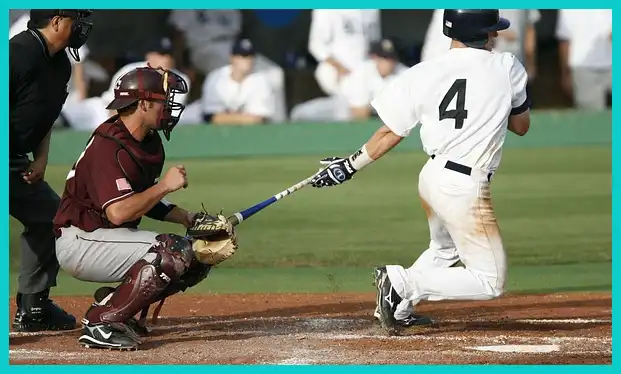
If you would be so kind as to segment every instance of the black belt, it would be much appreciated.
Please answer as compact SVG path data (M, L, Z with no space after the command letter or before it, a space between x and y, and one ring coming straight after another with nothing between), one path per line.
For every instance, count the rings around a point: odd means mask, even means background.
M472 172L472 168L458 163L453 162L449 160L449 161L446 162L445 167L447 169L464 174L470 176ZM492 181L491 180L492 173L488 173L487 178L488 182ZM435 159L435 155L431 155L431 159Z

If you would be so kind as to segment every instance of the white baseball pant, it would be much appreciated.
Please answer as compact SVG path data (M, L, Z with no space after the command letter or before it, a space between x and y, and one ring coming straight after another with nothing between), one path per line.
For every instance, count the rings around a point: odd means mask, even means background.
M491 174L486 171L472 169L470 176L446 167L448 158L437 156L425 164L419 175L419 194L428 217L430 232L430 246L411 267L406 269L397 265L386 266L390 281L397 292L404 300L398 307L394 317L401 320L409 314L411 306L422 300L438 301L443 300L487 300L500 296L504 291L507 267L506 257L499 229L492 205L490 190L490 180ZM452 267L459 259L465 267Z

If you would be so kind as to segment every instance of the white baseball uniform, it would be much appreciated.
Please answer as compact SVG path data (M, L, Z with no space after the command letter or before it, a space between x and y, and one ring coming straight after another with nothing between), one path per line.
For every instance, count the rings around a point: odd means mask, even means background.
M496 297L503 293L507 269L505 252L492 204L490 192L491 176L500 164L502 149L508 128L508 118L512 109L523 106L527 99L526 89L527 75L524 67L514 55L470 48L454 48L430 61L415 65L395 80L373 100L372 105L384 123L396 134L404 137L409 135L411 130L420 124L420 135L424 151L431 156L420 172L418 188L422 204L427 213L430 231L430 246L409 269L395 265L387 266L387 273L394 288L404 300L398 308L394 318L403 319L409 315L409 307L421 300L484 300ZM452 267L459 259L466 267Z
M77 130L92 131L113 115L113 113L105 108L114 98L114 90L116 82L123 75L139 67L147 67L147 61L128 64L119 69L112 78L108 90L104 91L100 96L88 98L82 101L78 102L67 103L63 108L62 113L69 123L70 127ZM188 94L175 95L175 101L185 105L187 101ZM177 70L172 70L186 80L189 91L191 82L188 76ZM179 123L182 124L185 116L185 112L183 112ZM192 122L194 125L198 122Z
M179 31L184 33L186 42L190 52L190 58L193 66L199 69L206 75L217 69L229 64L230 60L231 49L241 30L242 22L242 15L238 9L214 9L212 10L171 10L170 21ZM278 122L285 122L287 117L285 94L285 77L284 70L280 66L261 54L256 54L254 70L265 72L270 85L274 92L276 106L273 121Z
M21 15L9 28L9 39L27 29L27 25L30 18L29 13ZM67 98L65 103L74 103L79 101L80 94L75 87L73 73L68 83L69 90L69 94ZM71 62L72 66L82 63L87 58L89 54L89 50L86 44L78 49L81 61L79 62L75 61L72 57L69 57L69 61Z
M273 91L271 90L264 72L254 72L247 76L240 82L234 81L231 77L231 66L229 65L215 70L208 76L203 85L201 102L203 114L213 114L225 112L233 112L250 114L267 118L269 120L273 119L274 112L275 100Z
M407 70L406 66L398 62L393 73L385 77L381 76L378 71L376 62L372 59L368 59L352 71L350 75L343 80L340 92L332 96L317 98L297 105L292 109L291 116L291 121L347 121L352 119L351 108L360 108L368 106L377 93L400 74Z
M331 56L350 71L363 62L368 56L369 44L380 39L380 11L376 9L313 9L308 48L310 52L319 63L315 71L315 77L321 89L329 95L336 93L339 87L339 81L336 69L324 61Z
M560 9L558 15L556 34L559 40L566 41L570 44L568 62L572 77L574 101L577 107L588 109L606 109L606 92L612 89L612 43L611 39L612 27L612 9Z

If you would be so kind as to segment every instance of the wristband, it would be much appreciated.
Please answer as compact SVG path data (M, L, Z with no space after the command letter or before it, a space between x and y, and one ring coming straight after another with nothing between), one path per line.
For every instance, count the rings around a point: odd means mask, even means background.
M352 166L356 171L360 170L374 161L369 155L366 149L366 144L348 158Z
M161 200L151 210L146 213L146 216L153 219L163 221L168 214L176 205L170 203L165 200Z

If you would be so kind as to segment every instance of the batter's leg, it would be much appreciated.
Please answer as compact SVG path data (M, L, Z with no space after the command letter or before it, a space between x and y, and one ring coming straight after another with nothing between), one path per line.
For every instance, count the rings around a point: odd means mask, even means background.
M428 204L425 199L421 197L421 204L427 216L430 233L430 241L428 249L425 250L408 270L426 271L434 269L447 268L456 264L459 260L459 255L455 245L446 227L443 222ZM413 314L415 304L410 300L404 299L397 306L394 316L397 320L405 320Z
M463 267L424 270L406 269L400 266L386 266L388 277L396 293L402 298L411 300L416 303L421 300L486 300L500 296L503 292L506 276L506 258L500 233L492 205L489 185L484 174L478 174L471 177L444 169L445 162L439 161L426 163L421 176L428 187L426 198L445 224L456 245Z
M55 253L55 241L52 222L60 201L58 196L47 183L43 181L32 184L25 183L19 173L13 171L9 176L9 214L24 225L24 230L20 238L21 249L20 272L18 281L17 310L13 324L14 329L22 331L63 330L75 328L75 318L53 303L49 298L50 288L56 286L56 279L59 270L59 266Z

